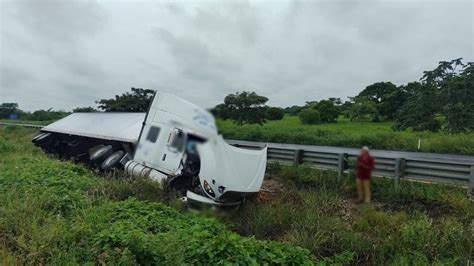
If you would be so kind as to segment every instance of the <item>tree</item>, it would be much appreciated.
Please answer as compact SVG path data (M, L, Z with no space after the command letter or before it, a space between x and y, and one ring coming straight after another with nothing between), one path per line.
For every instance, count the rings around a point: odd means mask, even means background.
M377 110L378 115L388 120L392 120L397 110L401 105L405 99L404 93L397 86L390 82L378 82L368 86L361 92L356 96L360 98L365 98L370 101L374 103ZM378 116L373 118L378 119Z
M289 115L294 116L298 115L298 114L303 108L303 107L295 105L292 105L294 106L284 108L284 113Z
M10 117L12 115L16 115L18 114L20 110L18 109L19 105L16 103L4 103L0 104L0 118L6 119Z
M320 121L323 122L336 122L337 119L340 113L340 109L334 104L334 101L328 100L321 100L321 101L315 104L314 107L319 113L320 115Z
M131 88L132 93L128 92L124 93L121 95L115 95L115 98L111 99L101 99L95 103L99 104L98 108L103 110L106 112L146 112L153 98L155 91L149 89L135 88Z
M94 108L89 106L90 107L78 107L72 110L73 113L88 112L96 112L98 111Z
M230 119L230 113L228 109L226 107L224 103L217 105L209 111L216 117L225 120Z
M438 89L438 101L442 106L439 111L445 116L446 126L447 131L455 133L474 130L474 63L470 63L464 64L461 57L450 61L443 61L439 63L438 67L431 71L425 71L421 81L426 85Z
M369 100L365 97L361 97L355 96L357 97L350 98L352 99L354 103L352 105L349 110L350 118L351 121L360 121L369 119L372 120L377 117L378 113L376 106L374 102Z
M309 107L304 109L299 112L298 116L300 120L303 124L317 124L321 123L320 113L316 110L313 108Z
M339 108L341 113L344 114L344 117L349 118L351 113L350 111L354 103L351 101L345 101L345 102L341 104Z
M453 133L465 132L474 130L474 70L473 63L464 64L460 58L449 61L443 61L434 69L430 71L425 71L421 79L421 83L411 83L406 86L406 93L410 96L402 107L397 113L394 128L400 130L407 128L412 128L415 130L429 130L434 131L438 130L442 127L446 130Z
M339 106L343 104L340 98L332 97L331 96L328 100L332 102L337 106Z
M283 119L284 115L283 109L278 107L268 107L266 111L267 113L267 118L270 120L279 120Z
M397 114L394 126L392 127L396 130L402 130L407 128L411 128L416 131L422 131L426 130L435 131L440 130L441 124L436 118L436 114L438 109L436 92L433 87L425 86L420 86L414 95L410 97L404 105L400 109Z
M234 94L230 94L226 96L224 100L224 104L219 106L218 112L220 112L229 118L235 121L235 123L242 125L243 124L263 124L267 116L265 104L268 100L268 98L257 94L254 92L250 92L244 91L242 92L237 92Z
M51 107L50 109L46 110L37 110L31 113L26 114L24 118L28 120L39 121L53 121L58 120L70 114L69 112L61 111L53 111Z

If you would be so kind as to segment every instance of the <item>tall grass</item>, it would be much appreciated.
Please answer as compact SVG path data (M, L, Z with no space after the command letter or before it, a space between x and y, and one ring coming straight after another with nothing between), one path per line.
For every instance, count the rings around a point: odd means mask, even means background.
M220 132L225 138L255 141L260 141L284 143L305 144L337 146L348 147L357 147L368 146L372 148L381 149L414 151L418 151L418 141L421 140L421 147L420 151L431 152L461 154L474 154L474 133L468 134L454 134L426 132L415 132L407 130L398 132L391 129L393 123L385 122L381 123L365 122L352 122L341 117L337 123L330 123L318 125L305 125L300 123L298 117L294 116L285 116L283 120L275 121L269 121L263 125L237 125L229 120L225 121L217 120L217 124Z
M313 170L306 165L292 167L269 164L269 170L273 179L280 180L286 189L279 196L269 203L250 202L243 206L240 213L225 221L236 231L244 235L253 235L260 239L269 239L285 241L308 249L318 259L329 263L386 265L391 264L401 265L438 263L443 264L466 265L474 256L473 233L472 229L474 217L474 205L465 198L465 190L453 187L409 182L403 182L399 189L395 189L389 180L378 178L373 179L373 204L355 205L355 186L354 177L339 178L333 172Z

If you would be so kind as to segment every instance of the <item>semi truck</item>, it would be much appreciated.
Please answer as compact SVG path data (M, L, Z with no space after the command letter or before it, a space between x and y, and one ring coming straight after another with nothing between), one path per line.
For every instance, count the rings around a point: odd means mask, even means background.
M218 133L214 117L205 109L174 95L160 92L156 92L146 113L119 113L107 112L85 113L74 113L42 128L32 139L33 143L42 148L46 153L55 154L58 158L85 163L104 172L120 169L132 176L149 178L158 182L164 187L175 190L185 203L189 201L221 206L238 205L245 197L258 193L262 184L266 167L267 148L256 150L245 149L231 146Z

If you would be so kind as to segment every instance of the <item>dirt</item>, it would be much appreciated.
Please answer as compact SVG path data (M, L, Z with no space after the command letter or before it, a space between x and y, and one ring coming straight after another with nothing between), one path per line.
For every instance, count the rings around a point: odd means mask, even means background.
M353 220L354 214L357 210L357 205L355 204L355 200L347 199L342 199L339 203L339 207L338 216L345 222L351 223Z
M283 184L279 181L275 179L265 179L263 182L262 186L257 198L257 202L260 203L264 203L269 202L279 197L281 194L283 190Z

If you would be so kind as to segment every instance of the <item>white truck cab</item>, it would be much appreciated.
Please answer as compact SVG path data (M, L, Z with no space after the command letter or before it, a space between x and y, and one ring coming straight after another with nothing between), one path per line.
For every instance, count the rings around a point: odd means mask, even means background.
M177 96L157 91L147 113L75 113L41 129L41 133L34 138L33 142L48 152L66 155L78 160L89 161L105 170L122 164L127 173L137 176L147 176L178 192L183 199L217 205L229 205L238 204L245 196L258 192L262 184L266 166L266 148L259 150L252 150L237 148L230 145L218 134L214 118L208 111Z

